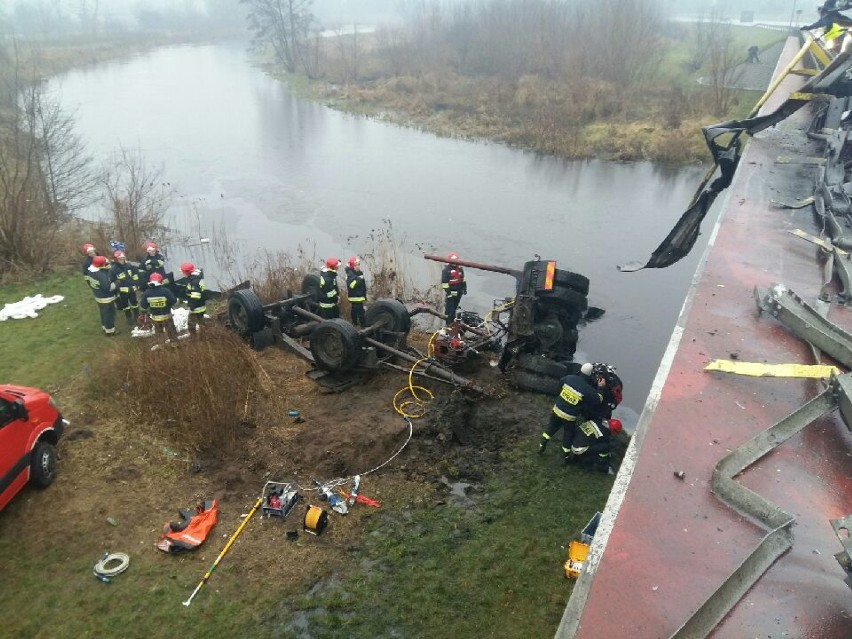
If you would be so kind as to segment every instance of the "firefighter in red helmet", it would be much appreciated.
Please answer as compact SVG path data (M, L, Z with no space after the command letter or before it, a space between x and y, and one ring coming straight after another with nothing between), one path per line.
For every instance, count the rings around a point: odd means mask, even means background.
M91 266L93 259L97 254L96 247L90 243L82 244L81 251L84 255L84 259L81 270L84 278L89 274L88 268Z
M165 258L160 252L156 243L150 241L145 243L143 247L145 251L141 264L145 272L143 284L150 284L150 275L157 272L162 278L161 284L169 288L172 282L170 274L165 271Z
M320 283L319 315L326 319L339 318L339 292L337 282L337 270L340 264L340 259L332 257L326 260L324 265L320 271L319 285Z
M127 261L125 253L119 249L113 252L114 261L110 268L110 274L117 287L116 309L124 313L128 324L132 327L136 325L139 317L139 306L137 296L137 291L141 283L138 269Z
M612 440L622 429L621 421L612 417L612 412L622 402L623 383L611 365L604 363L593 363L592 367L595 378L600 381L598 386L603 402L596 408L588 412L587 419L577 424L577 431L571 443L570 463L576 463L586 468L603 472L610 472L610 452Z
M206 289L202 271L190 262L184 262L179 268L184 277L177 282L181 295L187 302L189 309L188 328L191 335L204 324L204 315L206 311Z
M352 325L366 327L366 319L365 306L367 291L364 275L360 267L361 262L357 255L349 258L346 269L347 296L350 303Z
M92 263L87 269L85 280L92 290L98 305L102 328L105 335L112 336L116 334L115 324L116 314L115 300L116 296L116 285L109 273L109 267L107 258L96 254L92 259Z
M177 340L177 333L171 312L177 301L173 292L163 284L164 279L158 272L150 273L148 287L141 295L140 306L150 317L155 327L155 332L164 332L167 336L167 340Z
M467 293L467 286L465 281L464 270L458 263L459 257L454 253L450 253L447 258L447 263L443 266L441 284L445 294L445 303L444 312L446 323L449 324L455 320L456 312L462 296Z
M584 363L577 374L569 374L561 379L562 386L550 413L550 419L547 427L541 436L538 452L543 454L550 439L562 428L563 432L562 450L565 464L570 463L573 459L572 446L578 433L578 426L585 423L599 411L603 403L603 387L606 381L598 375L592 363Z

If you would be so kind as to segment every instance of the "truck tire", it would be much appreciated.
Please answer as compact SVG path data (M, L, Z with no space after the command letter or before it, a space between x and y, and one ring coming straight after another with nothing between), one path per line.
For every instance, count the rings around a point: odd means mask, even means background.
M537 298L547 305L555 305L565 309L572 310L580 313L585 312L588 307L588 300L586 296L578 291L571 288L563 287L556 287L550 291L542 291L537 293Z
M264 328L265 322L263 307L257 295L252 290L235 290L228 299L228 319L232 328L244 335L250 335Z
M589 279L581 274L566 270L556 269L554 277L555 286L567 287L575 290L587 297L589 291L590 283Z
M512 373L512 382L518 389L534 392L555 396L560 392L562 385L560 381L552 377L547 377L531 373L521 370L514 370Z
M553 313L552 312L537 320L533 327L534 334L543 348L548 349L554 346L563 339L564 331L557 314Z
M320 277L316 274L306 274L303 279L301 289L302 294L308 294L312 296L314 302L318 302L320 298Z
M357 330L352 324L339 318L323 320L312 332L310 338L310 349L317 367L328 372L344 372L355 366L361 355L361 340Z
M56 458L54 446L46 441L39 441L33 451L30 466L30 483L37 488L45 488L51 484L55 477Z
M411 319L404 304L397 299L385 298L377 300L368 306L366 313L366 323L368 327L380 321L385 323L384 329L391 332L402 333L408 334L411 328Z
M521 353L516 358L516 365L519 369L547 377L560 379L566 375L568 370L565 365L537 354Z

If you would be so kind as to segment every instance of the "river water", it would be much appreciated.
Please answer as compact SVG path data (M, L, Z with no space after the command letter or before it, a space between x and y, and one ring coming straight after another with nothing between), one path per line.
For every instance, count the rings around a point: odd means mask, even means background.
M439 280L440 265L420 259L424 252L457 253L464 259L519 268L536 254L591 278L590 304L607 309L603 318L582 328L578 356L614 364L625 383L625 400L618 412L629 428L636 423L716 216L709 216L694 253L672 267L627 274L616 270L616 264L648 258L686 207L703 173L703 168L665 169L646 163L619 164L596 161L562 161L492 144L448 139L344 113L293 96L285 86L251 65L243 42L171 47L124 60L73 71L53 81L50 88L76 119L79 134L94 157L107 164L121 146L141 152L148 167L162 167L164 177L177 191L169 222L193 236L224 235L247 256L263 250L294 251L301 246L319 258L376 252L375 236L391 227L400 266L420 289ZM470 292L461 307L485 313L494 299L514 294L514 281L510 276L467 270ZM167 247L171 269L187 258L203 266L208 278L226 280L210 245Z

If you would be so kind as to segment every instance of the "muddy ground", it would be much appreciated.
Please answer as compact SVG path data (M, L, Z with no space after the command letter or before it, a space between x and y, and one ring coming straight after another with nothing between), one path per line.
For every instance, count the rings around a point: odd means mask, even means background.
M242 579L250 575L254 584L273 580L281 592L306 593L347 568L358 568L357 550L362 542L364 525L375 516L382 521L399 520L409 507L469 501L463 491L451 489L456 482L471 484L468 494L475 494L486 469L498 459L501 447L522 437L534 448L550 404L549 398L511 390L501 373L487 361L465 372L493 391L493 398L475 397L435 382L419 382L432 389L436 398L427 404L424 417L412 420L413 428L394 410L393 396L408 383L405 373L386 369L341 393L328 392L303 376L309 366L293 355L272 347L259 355L263 369L286 396L289 409L300 411L301 424L284 412L242 426L237 452L229 456L195 456L179 451L146 426L145 415L104 414L101 407L111 402L94 402L87 393L57 395L57 401L72 425L59 446L58 479L47 491L27 489L10 504L0 521L0 535L26 534L34 550L56 553L69 576L69 587L91 587L91 565L105 550L130 553L135 579L150 579L152 590L164 578L180 580L188 594L255 502L267 480L299 482L303 500L285 520L254 516L213 578L209 586L235 600L242 596ZM204 546L194 552L171 556L154 548L164 522L177 519L177 511L212 497L220 502L220 519ZM308 503L329 507L318 500L311 480L328 480L362 474L361 494L382 503L379 509L357 504L346 517L331 512L328 527L320 536L307 535L302 526ZM286 553L287 561L269 561L279 553ZM299 534L294 541L284 541L292 530Z

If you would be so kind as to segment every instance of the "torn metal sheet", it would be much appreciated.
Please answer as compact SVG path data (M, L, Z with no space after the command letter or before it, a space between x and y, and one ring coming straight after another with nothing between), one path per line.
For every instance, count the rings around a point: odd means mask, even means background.
M715 371L755 377L780 377L820 379L829 378L842 372L836 367L827 365L777 364L771 364L721 359L717 359L710 362L703 370L708 371Z
M770 200L770 204L782 208L796 209L800 209L813 204L814 202L814 196L810 196L798 202L788 203L774 200Z
M773 85L755 107L748 118L741 120L730 120L702 128L705 140L714 160L714 165L699 186L689 206L673 228L644 265L639 262L630 262L617 267L621 272L633 272L647 268L664 268L677 262L691 251L700 232L700 225L719 193L726 189L731 182L739 161L742 134L753 135L779 123L810 102L806 98L789 96L773 113L755 116L757 110L774 88L811 49L812 41L808 41L783 73L776 77ZM852 52L842 52L835 57L824 70L804 83L799 93L828 93L834 83L844 79L847 71L852 65ZM717 167L721 175L710 183Z

